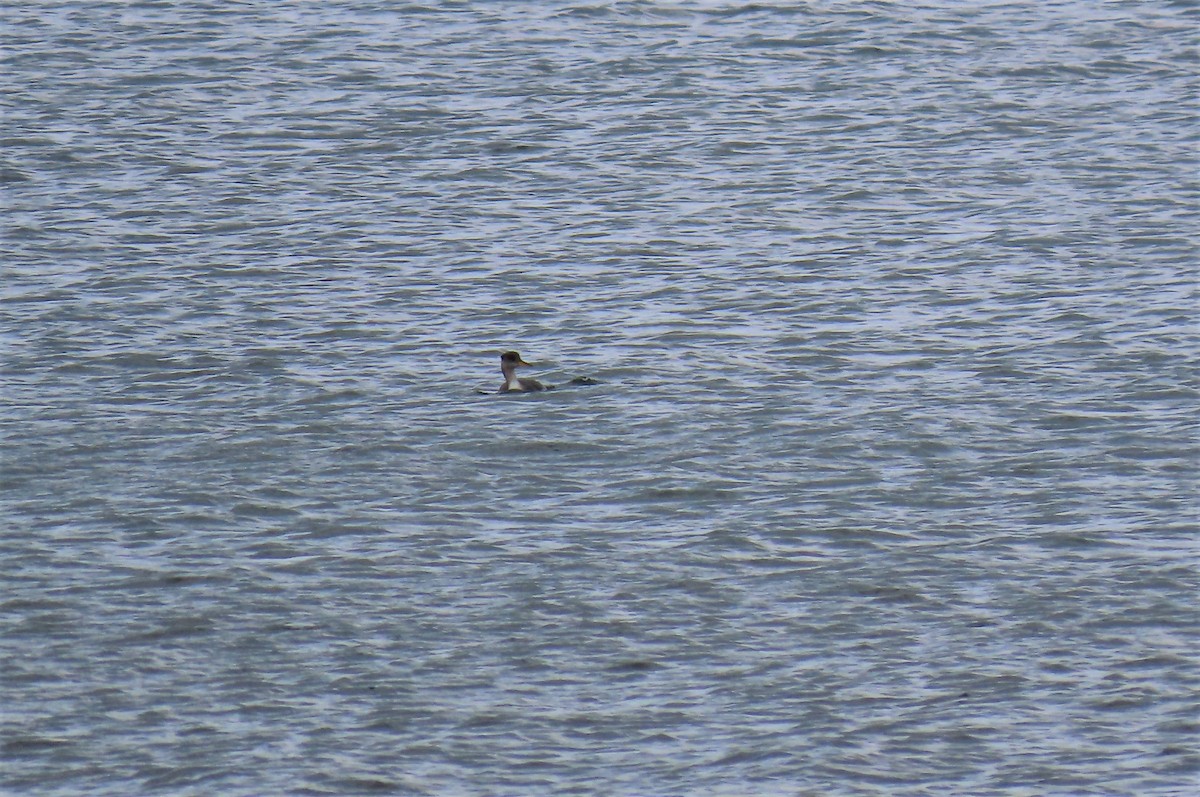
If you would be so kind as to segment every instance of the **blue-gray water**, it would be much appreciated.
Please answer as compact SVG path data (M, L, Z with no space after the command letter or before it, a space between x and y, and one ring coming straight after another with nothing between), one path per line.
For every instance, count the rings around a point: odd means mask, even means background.
M1195 2L736 3L33 2L7 6L3 35L3 237L0 791L16 795L1185 795L1197 782L1196 222ZM559 384L587 375L603 384L497 398L499 352L513 347L536 365L527 374Z

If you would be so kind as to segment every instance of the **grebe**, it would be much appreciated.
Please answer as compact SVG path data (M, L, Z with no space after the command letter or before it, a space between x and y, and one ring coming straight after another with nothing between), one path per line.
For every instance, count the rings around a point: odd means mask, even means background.
M501 370L505 380L504 384L499 388L498 392L533 392L546 390L550 388L535 379L519 378L516 375L516 369L520 366L526 366L531 365L522 359L517 351L509 351L501 354Z

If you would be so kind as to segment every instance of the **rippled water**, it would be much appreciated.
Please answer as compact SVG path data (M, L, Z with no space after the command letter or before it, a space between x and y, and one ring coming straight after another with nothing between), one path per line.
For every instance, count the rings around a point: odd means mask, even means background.
M41 3L4 11L2 477L0 787L13 794L836 795L1190 794L1197 782L1197 652L1196 4L1190 2L853 4L625 3ZM516 347L545 381L600 380L540 394L496 396L499 352Z

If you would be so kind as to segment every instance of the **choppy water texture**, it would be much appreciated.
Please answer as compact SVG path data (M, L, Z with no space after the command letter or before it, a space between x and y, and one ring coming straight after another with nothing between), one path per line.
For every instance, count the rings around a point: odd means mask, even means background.
M1197 4L1190 2L862 3L323 3L26 2L4 11L3 481L1 789L25 795L1170 795L1191 793L1197 779L1195 103ZM603 384L497 398L499 352L512 347L536 364L529 374L559 384L582 374Z

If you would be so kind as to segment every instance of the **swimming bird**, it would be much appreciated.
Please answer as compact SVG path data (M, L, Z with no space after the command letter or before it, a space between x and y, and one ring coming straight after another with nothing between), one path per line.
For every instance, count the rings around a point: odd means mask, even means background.
M509 351L501 354L501 370L505 380L504 384L499 388L498 392L533 392L551 389L535 379L521 378L516 377L516 369L520 366L526 366L531 365L522 359L519 353L515 351Z

